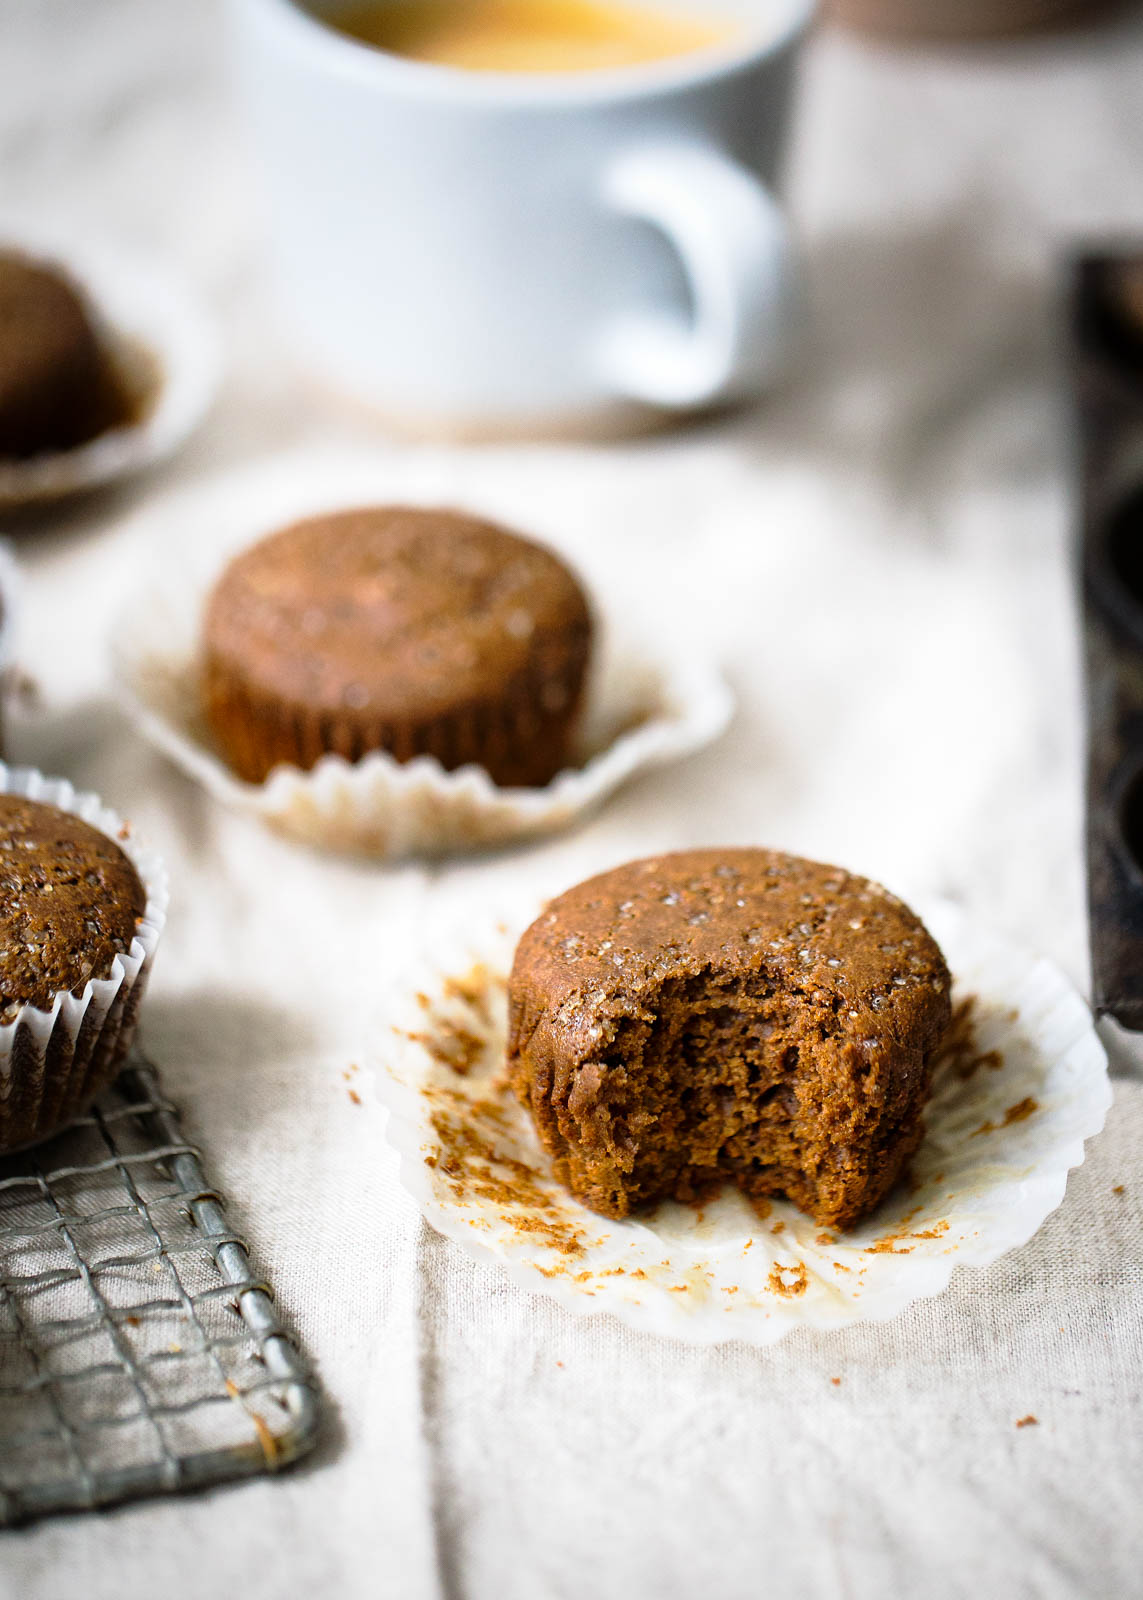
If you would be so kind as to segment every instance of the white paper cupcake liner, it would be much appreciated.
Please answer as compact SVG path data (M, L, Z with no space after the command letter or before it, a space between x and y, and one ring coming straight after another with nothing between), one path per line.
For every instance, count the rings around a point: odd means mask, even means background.
M127 953L115 957L108 977L89 980L80 993L59 992L48 1010L24 1005L12 1021L0 1026L0 1151L39 1142L65 1127L115 1075L129 1047L156 948L166 920L169 881L161 858L134 840L129 825L91 793L78 792L65 780L48 778L33 769L11 768L0 762L0 791L47 803L76 816L114 840L133 863L146 894L145 911Z
M200 628L206 596L230 557L273 529L313 512L364 503L448 504L496 517L498 509L458 478L373 459L288 457L225 478L206 488L151 507L139 521L140 538L157 546L157 559L115 630L115 672L126 703L145 735L222 802L303 843L387 859L499 846L556 832L589 812L636 772L682 758L713 741L726 729L733 713L733 695L716 667L679 653L677 641L662 629L663 642L643 644L607 623L608 594L592 595L603 625L581 733L581 763L541 790L501 789L477 766L449 773L431 756L402 764L380 751L354 764L330 754L309 772L281 766L261 785L246 784L231 772L216 749L202 717L199 686ZM520 529L544 537L543 526Z
M1028 1240L1063 1199L1069 1171L1084 1160L1084 1141L1101 1131L1111 1099L1106 1057L1087 1007L1056 968L976 926L956 906L939 902L918 907L955 973L954 1004L973 998L972 1052L938 1067L924 1138L908 1178L863 1225L845 1234L822 1228L786 1202L775 1202L764 1217L731 1189L698 1209L671 1203L638 1220L612 1221L586 1210L553 1179L529 1118L502 1082L506 1016L505 982L519 928L490 930L479 945L433 961L410 985L377 1073L378 1094L389 1109L386 1138L400 1152L402 1181L433 1228L479 1258L497 1260L516 1283L581 1314L609 1312L635 1328L702 1344L739 1340L765 1346L799 1326L822 1330L894 1317L917 1299L942 1292L957 1266L984 1266Z
M0 509L13 509L51 501L108 484L164 459L183 443L205 415L218 385L219 359L217 339L203 313L181 286L150 266L106 250L26 232L0 220L0 248L15 250L61 269L85 295L105 349L138 414L138 419L115 427L74 448L18 460L0 458Z

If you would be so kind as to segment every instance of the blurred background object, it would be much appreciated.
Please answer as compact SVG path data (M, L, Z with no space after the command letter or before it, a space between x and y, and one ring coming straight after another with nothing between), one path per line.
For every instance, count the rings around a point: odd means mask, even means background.
M723 42L679 57L606 72L521 75L432 66L364 45L339 29L329 0L230 0L234 73L253 136L268 227L270 280L278 290L284 339L321 382L371 407L393 430L414 435L468 437L604 435L767 390L787 366L798 316L800 273L777 190L782 173L797 65L817 0L719 0Z
M850 27L875 33L920 38L959 38L997 36L1084 20L1108 9L1108 0L828 0L827 13Z

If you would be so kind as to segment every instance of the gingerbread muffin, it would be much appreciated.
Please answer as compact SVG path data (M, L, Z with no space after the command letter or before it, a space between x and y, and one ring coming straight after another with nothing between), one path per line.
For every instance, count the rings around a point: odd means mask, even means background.
M45 1138L74 1118L115 1075L129 1045L157 926L144 927L148 910L148 894L135 867L115 841L75 815L20 794L0 793L0 1150L7 1150Z
M591 880L558 897L520 941L510 981L509 1066L513 1088L530 1112L561 1179L586 1206L617 1219L664 1198L694 1201L730 1181L755 1200L784 1196L823 1225L846 1229L875 1209L920 1143L933 1054L950 1021L950 978L939 948L913 913L883 888L846 872L768 850L698 850L633 863Z
M567 765L583 692L592 632L587 600L575 577L551 552L499 526L454 512L387 506L313 517L268 537L237 558L224 573L208 602L204 632L203 693L206 718L229 765L245 780L259 783L281 762L307 770L329 752L353 761L381 749L403 762L428 754L450 770L477 763L501 786L543 786Z
M16 253L0 252L0 457L23 459L41 453L67 450L89 440L109 424L112 382L99 341L81 296L59 272Z

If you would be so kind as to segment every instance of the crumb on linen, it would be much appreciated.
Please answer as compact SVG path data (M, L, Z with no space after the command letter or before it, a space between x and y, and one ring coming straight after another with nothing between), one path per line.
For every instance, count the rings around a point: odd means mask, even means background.
M1034 1414L1029 1414L1021 1419L1017 1420L1015 1425L1017 1429L1022 1429L1031 1426L1039 1426L1038 1418Z
M785 1225L784 1221L780 1220L773 1224L770 1230L772 1235L776 1236L781 1234L785 1229Z
M558 1368L563 1369L565 1364L561 1361L557 1360L555 1364Z
M1126 1191L1124 1185L1118 1184L1113 1187L1112 1192L1118 1196L1123 1196Z
M130 821L124 821L118 831L117 837L122 841L130 839L132 835L132 827Z
M362 1102L361 1097L355 1089L349 1088L347 1092L350 1100L355 1106L361 1106Z
M842 1379L839 1377L832 1377L830 1380L832 1386L836 1387L840 1387L842 1383Z
M814 1242L820 1247L829 1247L836 1243L836 1237L829 1233L823 1232L816 1235Z
M805 1293L809 1282L808 1271L805 1264L801 1262L785 1265L776 1262L771 1268L768 1281L770 1291L785 1298L795 1298Z

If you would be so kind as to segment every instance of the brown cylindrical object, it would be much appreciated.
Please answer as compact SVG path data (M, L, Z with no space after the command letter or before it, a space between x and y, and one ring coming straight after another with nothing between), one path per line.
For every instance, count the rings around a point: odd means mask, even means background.
M430 755L448 771L479 764L503 787L541 787L569 763L593 631L587 601L572 572L549 551L502 528L459 513L386 506L315 517L274 534L237 558L221 578L207 606L202 677L205 714L227 762L246 782L259 783L280 763L309 771L326 754L354 761L383 750L402 763Z
M633 863L577 886L554 901L520 940L509 985L508 1072L560 1177L583 1204L618 1219L662 1199L694 1200L725 1182L758 1201L782 1195L825 1226L852 1227L883 1199L920 1143L935 1051L950 1021L950 978L940 951L917 917L883 888L843 871L771 851L709 848Z
M1107 0L830 0L826 12L845 25L864 32L920 39L943 39L996 37L1077 21L1108 9Z

